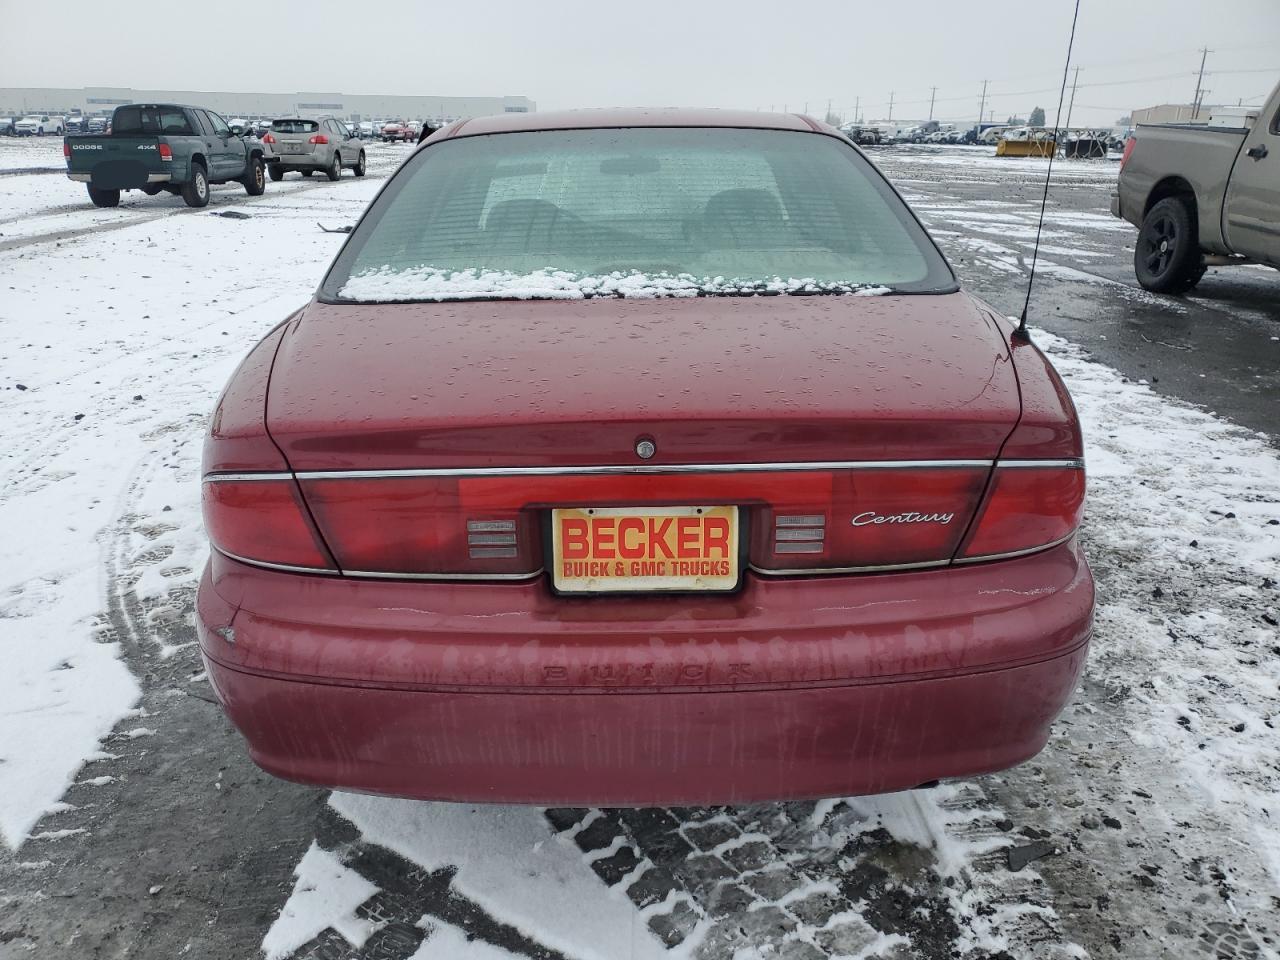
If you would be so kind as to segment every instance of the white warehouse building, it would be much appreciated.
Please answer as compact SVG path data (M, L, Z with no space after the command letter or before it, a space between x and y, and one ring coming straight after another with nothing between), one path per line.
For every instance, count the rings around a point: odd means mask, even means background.
M531 99L519 96L483 97L353 94L328 92L252 93L205 91L148 90L128 88L89 87L85 88L0 88L0 116L19 116L36 113L91 116L108 115L119 105L138 102L175 103L206 107L226 117L333 116L353 121L374 119L433 120L454 119L512 112L533 112L537 107Z

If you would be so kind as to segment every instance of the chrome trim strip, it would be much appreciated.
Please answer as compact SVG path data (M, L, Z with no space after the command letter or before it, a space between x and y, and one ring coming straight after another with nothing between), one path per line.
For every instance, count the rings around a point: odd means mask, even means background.
M541 568L531 573L509 574L437 574L338 570L330 569L304 567L253 560L233 554L214 546L213 549L227 558L247 565L284 572L314 574L319 574L336 577L354 577L414 580L526 580L535 578L543 573L545 569Z
M533 579L544 574L544 567L530 573L480 574L457 573L453 574L435 573L409 573L343 570L343 577L353 577L388 579L458 581L516 581Z
M271 480L295 478L299 480L450 477L548 476L716 473L795 472L830 469L850 470L967 467L1028 468L1065 468L1084 469L1083 458L1033 460L998 460L830 461L751 463L654 465L650 464L567 467L423 468L409 468L378 470L354 470L244 473L209 473L202 478L203 482Z
M454 477L600 475L777 472L791 472L834 469L893 469L935 467L991 467L995 461L988 459L973 460L835 461L657 465L651 464L560 467L428 468L414 468L379 470L299 471L295 476L300 480L347 479L410 477Z
M1061 468L1084 469L1085 465L1083 458L1071 458L1069 459L1020 460L1000 460L995 463L997 468Z
M817 568L788 570L772 570L749 564L749 569L762 575L783 577L790 576L877 572L933 568L948 566L952 561L946 559L937 561L930 561L901 564L846 567Z
M280 480L287 480L292 479L292 474L287 472L260 473L210 473L202 476L202 482L239 481Z
M957 564L966 564L980 562L992 561L1025 556L1053 548L1067 542L1076 534L1074 529L1070 534L1049 543L1022 550L992 555L985 555L972 557L956 558L953 562Z
M329 575L327 576L341 576L340 571L333 569L304 567L249 559L229 552L215 546L213 549L230 559L244 564L262 568L286 572Z

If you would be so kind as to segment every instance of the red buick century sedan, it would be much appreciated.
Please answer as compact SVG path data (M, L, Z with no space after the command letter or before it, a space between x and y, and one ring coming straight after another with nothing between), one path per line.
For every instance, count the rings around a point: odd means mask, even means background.
M807 117L713 111L588 111L467 120L431 136L387 182L339 253L313 300L267 335L245 359L218 402L205 452L202 499L213 553L199 590L200 643L216 693L259 766L288 780L406 797L560 804L704 804L885 792L1007 768L1037 754L1080 675L1092 630L1093 583L1076 538L1085 489L1080 426L1065 387L1045 357L990 308L959 288L949 265L894 188L847 138Z

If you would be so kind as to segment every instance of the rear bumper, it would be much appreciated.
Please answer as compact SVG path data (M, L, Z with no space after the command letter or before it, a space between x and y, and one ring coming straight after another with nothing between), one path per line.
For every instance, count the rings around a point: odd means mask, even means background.
M264 158L267 164L276 164L286 169L323 169L329 164L329 157L323 154L309 153L305 154L275 154Z
M171 181L174 177L169 173L151 173L146 176L146 183L162 183ZM68 173L69 179L77 182L92 183L92 173L74 172L76 173Z
M544 584L421 584L328 579L257 570L216 555L200 586L198 628L213 687L257 763L272 774L301 782L425 799L611 805L730 803L881 792L1006 768L1037 754L1081 674L1091 629L1094 588L1078 548L1073 542L1031 557L964 568L858 577L770 580L752 576L735 598L553 599Z

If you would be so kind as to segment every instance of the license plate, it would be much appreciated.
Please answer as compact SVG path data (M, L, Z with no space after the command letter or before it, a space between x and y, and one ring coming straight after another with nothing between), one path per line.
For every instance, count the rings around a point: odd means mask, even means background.
M553 581L557 590L567 593L683 591L730 591L737 587L739 576L739 519L737 506L683 506L643 508L576 508L552 510Z

